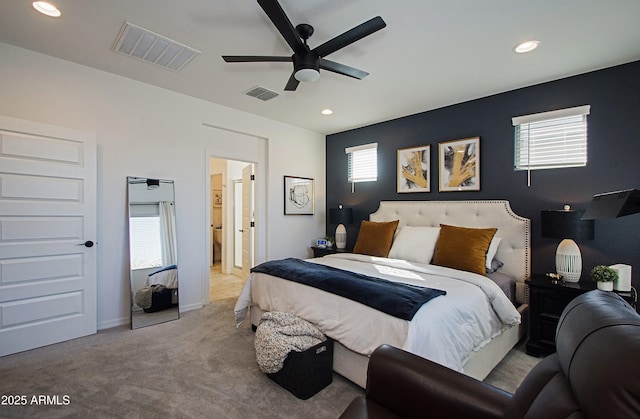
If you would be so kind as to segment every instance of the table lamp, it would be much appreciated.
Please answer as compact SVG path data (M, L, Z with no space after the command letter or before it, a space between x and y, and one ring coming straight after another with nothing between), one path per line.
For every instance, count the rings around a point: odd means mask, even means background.
M330 209L330 224L338 224L335 233L335 243L337 249L345 249L347 241L347 233L346 229L345 224L351 224L353 220L352 208L345 208L341 205L339 205L339 208Z
M596 194L582 217L583 220L589 220L611 218L617 218L628 215L640 213L640 190L635 189L622 190L604 193ZM631 265L616 264L609 266L618 272L618 279L614 284L614 289L618 291L631 291Z
M598 194L595 194L589 206L582 217L583 220L589 220L609 218L616 218L640 212L640 190L636 189L629 189Z
M562 239L556 250L556 272L562 276L563 281L570 282L578 282L580 278L582 269L582 259L580 249L574 240L592 240L594 237L594 225L593 221L581 219L585 211L577 211L571 210L566 204L564 210L545 210L541 211L541 217L542 237L560 239Z

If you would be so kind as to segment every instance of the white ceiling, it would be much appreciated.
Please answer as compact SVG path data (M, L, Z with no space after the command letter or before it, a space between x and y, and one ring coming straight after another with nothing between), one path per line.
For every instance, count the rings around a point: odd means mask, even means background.
M518 88L640 59L640 0L406 0L395 2L387 0L279 0L293 24L310 23L316 30L308 44L312 48L377 15L386 21L388 27L326 57L332 60L367 71L370 75L362 81L324 71L317 82L301 83L296 92L283 91L292 70L290 63L225 63L220 55L292 55L290 49L255 0L51 0L63 13L58 19L43 16L31 7L31 0L3 0L0 9L0 41L43 53L241 110L327 134L338 132ZM180 72L176 73L114 53L112 48L125 20L203 52ZM257 85L279 92L281 96L266 102L247 96L243 93ZM515 45L529 38L542 42L536 51L522 55L512 52ZM327 107L335 110L332 116L322 116L319 111Z

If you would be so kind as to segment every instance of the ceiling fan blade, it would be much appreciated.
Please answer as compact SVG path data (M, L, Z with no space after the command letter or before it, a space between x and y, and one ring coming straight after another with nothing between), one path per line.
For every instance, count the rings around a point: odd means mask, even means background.
M337 36L314 49L314 50L320 57L324 57L365 37L373 33L386 27L386 23L379 15L353 28L342 34Z
M239 62L291 62L293 57L275 56L222 56L223 60L228 63Z
M295 73L296 72L293 72L290 77L284 89L286 91L295 91L297 88L300 82L294 77Z
M358 79L362 79L369 75L369 73L355 68L332 61L320 58L319 63L319 67L322 69L343 75Z
M307 48L302 41L298 33L292 24L277 0L258 0L258 4L259 4L275 26L288 44L294 52L299 53L306 52Z

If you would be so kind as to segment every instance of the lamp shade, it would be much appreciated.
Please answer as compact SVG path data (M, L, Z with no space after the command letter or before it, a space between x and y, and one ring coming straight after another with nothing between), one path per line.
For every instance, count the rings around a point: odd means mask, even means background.
M330 210L330 224L353 224L353 213L352 208L335 208Z
M640 212L640 190L636 189L627 189L618 191L596 194L593 198L582 218L584 220L589 220L607 218L615 218L633 214Z
M592 240L594 237L594 224L592 220L586 220L582 219L584 211L564 210L543 210L541 213L541 221L542 237L560 239L587 240Z

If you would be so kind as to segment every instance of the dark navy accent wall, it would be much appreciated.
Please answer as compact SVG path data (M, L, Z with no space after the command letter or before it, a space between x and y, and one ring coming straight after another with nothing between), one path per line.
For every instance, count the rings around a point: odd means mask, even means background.
M507 199L517 214L531 219L532 235L532 273L542 273L555 270L555 251L559 240L542 238L540 232L540 209L560 209L567 203L575 209L585 209L594 194L629 188L640 188L640 61L499 94L328 136L326 140L326 158L327 210L342 204L354 209L354 224L348 227L348 246L352 247L355 242L360 222L376 210L380 200L444 200ZM539 170L531 172L531 186L527 188L527 173L513 170L514 132L511 117L577 106L592 105L588 120L588 164L582 168ZM637 288L640 283L640 214L615 219L595 220L595 240L578 242L583 256L583 279L593 265L623 263L632 265L633 283ZM438 192L438 142L480 136L480 192ZM431 193L396 193L396 149L431 144ZM378 142L378 182L355 183L355 193L351 193L351 185L347 181L347 159L345 147ZM336 226L327 221L327 234L333 235ZM394 106L391 95L387 106Z

